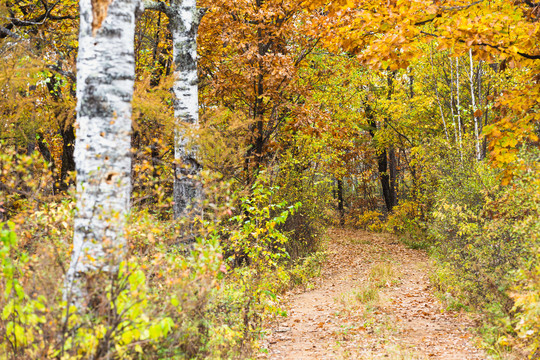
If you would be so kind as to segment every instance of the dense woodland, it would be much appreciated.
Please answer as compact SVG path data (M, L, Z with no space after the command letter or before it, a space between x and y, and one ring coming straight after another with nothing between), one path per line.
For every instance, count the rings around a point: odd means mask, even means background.
M391 232L409 246L428 250L436 264L432 280L449 306L480 314L479 332L493 357L511 350L526 358L540 358L540 156L539 145L540 99L540 4L529 0L391 0L387 1L169 0L159 2L132 0L5 0L0 5L0 290L0 359L150 359L249 358L256 354L266 321L282 313L277 295L316 276L323 260L321 243L327 227L344 226L376 232Z

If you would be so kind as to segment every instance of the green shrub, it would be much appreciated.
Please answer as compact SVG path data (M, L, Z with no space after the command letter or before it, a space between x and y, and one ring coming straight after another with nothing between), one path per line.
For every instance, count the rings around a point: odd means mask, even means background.
M327 225L329 218L333 215L330 210L335 207L335 202L332 196L332 181L331 175L321 169L321 160L313 161L314 157L320 157L319 148L320 144L309 144L302 148L291 148L284 152L280 159L280 167L267 172L267 184L276 184L277 188L273 201L277 203L285 201L290 204L300 203L301 204L295 212L289 216L283 224L279 225L279 229L288 236L289 240L285 245L286 250L292 260L305 257L318 250L321 237Z
M450 291L456 302L483 311L488 322L483 326L485 337L494 347L512 345L526 349L532 357L538 350L538 296L540 289L537 277L539 239L537 235L540 230L540 187L539 182L538 151L524 148L520 153L520 163L511 186L500 186L495 170L482 163L465 164L446 176L442 176L429 226L429 233L437 242L435 253L440 268L437 281L444 292Z

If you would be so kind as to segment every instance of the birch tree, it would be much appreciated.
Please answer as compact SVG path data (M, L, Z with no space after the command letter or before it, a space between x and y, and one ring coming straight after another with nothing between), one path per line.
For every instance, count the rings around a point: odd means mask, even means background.
M438 88L438 80L434 70L433 53L433 47L431 47L430 52L430 61L432 72L433 73L435 78L434 83L435 90L436 94L436 97L439 108L440 113L443 124L446 140L449 141L449 139L447 127L446 122L443 111L439 93Z
M472 49L469 49L470 70L469 75L471 98L474 127L476 158L479 162L482 158L480 145L479 128L479 123L481 120L478 116L475 96L474 85L474 69L473 62Z
M453 80L453 68L452 61L450 58L450 80L449 84L450 100L450 106L452 119L454 130L455 138L455 142L456 144L460 143L460 153L461 151L461 143L459 142L458 135L458 128L456 122L454 109L455 99L454 101Z
M202 195L200 186L193 177L199 172L200 166L196 158L196 149L188 149L188 132L190 127L196 129L198 125L198 89L197 66L197 46L196 39L198 27L200 20L200 15L196 7L196 0L174 0L170 6L169 27L173 40L173 55L176 79L173 90L175 96L174 105L175 118L177 122L175 137L175 161L176 161L174 189L174 217L178 218L187 214L189 210L193 212Z
M202 194L201 186L194 177L199 173L201 167L197 159L197 150L189 147L189 133L198 128L199 121L198 110L199 106L198 97L197 54L197 33L202 14L196 7L196 0L173 0L169 6L162 2L144 1L145 9L160 11L166 14L169 19L169 30L172 36L173 46L174 75L176 79L172 89L174 96L174 113L176 121L175 140L175 175L173 195L174 202L173 209L175 218L186 216L193 217L201 200Z
M88 299L93 287L89 279L97 274L114 274L125 252L126 242L122 234L126 216L129 210L131 156L130 152L132 99L135 74L134 43L135 19L140 0L80 0L80 19L79 50L77 62L77 134L74 154L77 173L77 213L75 219L72 257L66 280L66 296L69 302L83 307Z
M461 160L463 160L462 147L462 136L461 115L460 94L460 89L459 68L459 58L456 58L456 98L457 102L456 106L457 114L458 134L459 138L459 144Z

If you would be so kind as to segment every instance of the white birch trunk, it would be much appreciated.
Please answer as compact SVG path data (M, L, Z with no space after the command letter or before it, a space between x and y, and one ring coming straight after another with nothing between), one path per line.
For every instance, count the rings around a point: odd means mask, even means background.
M469 76L470 84L471 97L473 116L475 136L475 143L476 157L477 161L481 161L481 154L479 134L479 128L478 119L475 114L477 109L475 96L474 89L474 70L472 53L472 49L469 50L470 70Z
M130 152L132 99L135 73L134 46L135 16L139 5L139 0L113 0L106 10L106 15L99 29L94 25L94 35L92 25L93 16L91 0L80 0L80 21L79 50L77 62L77 134L74 153L77 173L77 213L75 217L72 260L67 274L65 296L69 303L84 307L89 295L89 286L86 282L88 276L97 272L115 272L127 249L123 232L126 216L129 210L131 157Z
M459 58L456 58L456 92L457 106L458 128L458 132L459 144L461 160L463 160L462 147L462 137L461 120L460 99L460 90L459 69Z
M478 72L477 79L478 83L477 86L477 91L478 97L477 102L480 107L482 107L482 102L484 101L482 98L482 87L483 65L483 61L479 60ZM483 160L485 157L485 148L483 144L484 144L485 139L481 143L480 160ZM479 128L479 134L482 134L483 129L482 116L478 117L479 123L478 122ZM487 111L484 106L484 110L487 114Z
M457 145L459 143L458 134L458 130L455 117L454 106L454 93L453 88L454 84L453 75L453 68L452 61L450 61L450 93L451 101L450 106L455 135L455 141Z
M175 97L174 104L174 112L176 120L175 141L175 160L176 164L173 196L174 200L174 217L178 218L186 216L193 217L200 206L202 194L201 185L193 178L200 172L200 166L196 157L196 149L189 149L189 131L198 129L198 88L197 65L197 45L196 40L198 27L201 15L196 7L196 0L174 0L168 9L169 21L169 29L172 35L173 43L173 54L176 80L173 87Z
M441 117L443 124L446 139L449 143L449 139L448 132L446 122L443 111L438 90L438 81L437 76L436 76L434 71L433 54L433 48L431 48L431 53L430 51L431 59L431 63L432 73L434 76L435 81L434 82L437 100L439 107Z

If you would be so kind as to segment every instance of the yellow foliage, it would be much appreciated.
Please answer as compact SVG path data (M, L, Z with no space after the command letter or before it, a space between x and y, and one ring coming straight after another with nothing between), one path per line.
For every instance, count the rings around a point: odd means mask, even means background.
M382 231L383 227L383 223L381 220L383 214L377 211L366 210L362 214L358 216L358 219L355 225L360 228L367 230L378 232Z

